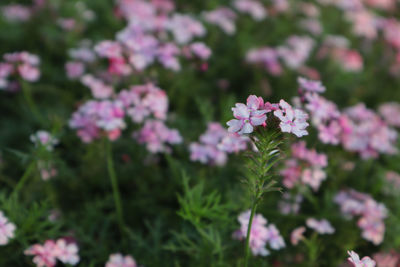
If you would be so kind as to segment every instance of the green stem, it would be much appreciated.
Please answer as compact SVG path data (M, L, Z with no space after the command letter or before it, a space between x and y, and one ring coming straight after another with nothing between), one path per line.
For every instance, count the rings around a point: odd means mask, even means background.
M120 193L118 187L118 182L116 174L114 167L114 164L112 156L112 146L111 141L107 140L106 141L106 146L107 162L107 166L108 172L112 186L113 192L113 194L116 210L119 226L122 233L125 227L125 226L123 218L123 214L121 200Z
M248 265L249 250L250 236L252 224L253 219L257 206L257 200L254 200L252 207L250 216L248 225L246 238L245 251L245 258L244 267L247 267Z
M35 161L32 161L28 166L23 175L15 187L12 193L12 197L13 196L17 195L24 185L28 179L31 175L35 168Z
M40 123L44 125L45 123L45 121L38 109L32 97L31 93L31 89L27 83L21 80L20 83L23 93L25 100L26 101L29 108L29 109L35 117Z

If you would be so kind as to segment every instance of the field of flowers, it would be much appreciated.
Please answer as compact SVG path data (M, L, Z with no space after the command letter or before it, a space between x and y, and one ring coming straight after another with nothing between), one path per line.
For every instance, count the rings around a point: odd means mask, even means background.
M88 0L1 0L0 5L0 195L0 267L30 266L181 267L319 266L400 267L400 148L398 132L400 125L400 0Z

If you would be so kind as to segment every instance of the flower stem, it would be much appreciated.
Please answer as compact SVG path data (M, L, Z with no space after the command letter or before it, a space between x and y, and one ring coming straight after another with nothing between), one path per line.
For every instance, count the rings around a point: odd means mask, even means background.
M111 143L107 138L106 143L107 167L113 191L113 196L115 204L118 223L121 231L122 233L125 227L125 226L123 218L123 214L121 201L120 194L118 187L118 182L116 174L114 167L114 164L112 156L112 145Z
M12 197L13 196L17 195L24 185L28 179L31 175L35 168L35 161L32 161L28 166L20 180L19 180L12 193Z
M251 212L248 225L246 238L245 251L245 256L244 267L247 267L248 265L249 250L250 236L252 224L253 219L257 206L257 200L254 200L251 210Z
M23 93L25 100L26 101L30 111L41 124L45 124L45 121L38 109L32 97L31 90L31 89L27 83L23 81L20 81L20 83Z

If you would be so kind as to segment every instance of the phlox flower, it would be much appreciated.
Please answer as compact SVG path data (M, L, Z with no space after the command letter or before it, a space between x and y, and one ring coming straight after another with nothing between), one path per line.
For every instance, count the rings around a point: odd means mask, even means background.
M171 152L171 148L167 145L182 144L182 138L178 131L174 129L170 129L161 121L151 120L147 120L144 125L142 129L134 133L133 136L138 142L142 144L146 144L146 148L152 153L164 152L169 153Z
M2 7L1 10L3 16L7 21L12 22L24 22L30 19L32 15L32 10L28 7L22 5L16 4L10 4Z
M76 79L80 77L84 74L85 70L85 66L82 62L76 61L70 61L65 64L65 68L67 75L68 78L71 79Z
M192 161L198 161L204 164L224 165L227 160L227 153L235 153L246 149L249 139L245 136L241 136L236 133L230 133L218 123L214 122L209 124L206 132L200 136L199 140L200 142L191 143L189 149L191 153L190 157Z
M259 255L264 256L268 256L269 252L266 248L267 242L273 250L278 250L285 247L285 243L277 228L272 224L269 226L267 226L267 220L260 214L255 214L253 218L252 225L250 233L250 247L252 252L255 256ZM233 237L239 240L243 240L246 238L248 225L251 211L249 210L242 213L238 216L238 220L241 226L238 230L234 232Z
M373 260L376 261L377 266L390 267L397 267L400 262L400 255L394 251L390 251L392 252L383 252L375 253L373 256Z
M72 117L69 122L70 127L79 131L77 133L83 142L89 143L98 138L101 137L102 131L111 141L117 139L121 133L121 130L125 128L124 116L125 114L122 103L119 101L104 100L100 101L91 100L80 106L76 112L72 114Z
M107 85L102 81L89 74L85 74L81 79L82 84L90 88L91 91L94 98L102 99L106 99L110 97L113 93L113 89L112 87Z
M301 36L293 35L287 39L285 44L277 48L278 53L280 57L284 62L288 68L293 69L298 69L304 65L304 64L310 56L311 53L314 46L314 40L307 36Z
M267 47L262 47L264 48L252 49L247 52L246 59L247 62L255 64L259 64L263 66L270 74L275 75L279 75L283 72L281 64L279 61L279 55L277 50L273 48Z
M357 224L362 230L362 237L367 240L370 241L376 245L382 243L385 231L385 226L383 221L387 216L387 210L385 206L377 202L370 196L366 194L361 193L354 190L347 191L340 191L335 197L334 201L341 206L341 212L347 217L360 216Z
M111 254L109 257L109 259L105 265L105 267L137 267L136 261L134 260L132 256L129 255L125 256L119 253L115 253L117 254Z
M121 45L118 42L106 40L104 41L102 41L95 46L94 49L99 56L107 58L118 58L122 57L122 49Z
M232 10L226 7L221 7L214 10L206 12L203 13L203 16L206 22L216 25L222 29L226 34L231 35L235 33L236 31L235 21L237 16L236 15Z
M66 264L75 265L79 262L78 249L77 245L74 243L69 243L69 245L65 239L58 239L57 241L51 240L47 240L43 245L39 244L34 244L24 251L24 254L30 256L34 256L33 261L37 267L55 267L58 260Z
M323 219L319 221L313 218L309 218L308 220L307 218L306 224L309 228L313 229L320 234L332 234L336 231L326 219Z
M308 79L302 77L298 77L298 82L301 90L311 92L321 93L325 92L326 88L325 87L321 82L321 81L312 80L308 80Z
M297 194L293 196L290 193L286 192L282 194L282 199L279 201L278 206L280 212L285 215L290 214L298 214L298 213L300 209L300 205L303 200L303 196L301 194Z
M178 44L186 44L192 41L196 37L202 37L206 34L206 30L202 24L191 16L175 13L168 22L167 29L171 31L173 36L175 40Z
M176 45L173 43L168 43L161 45L157 50L157 56L158 60L165 68L170 69L174 71L178 71L181 70L181 66L179 60L177 56L181 54L180 48Z
M235 0L234 3L235 8L239 11L244 13L248 13L254 20L259 21L264 20L267 16L267 11L265 7L259 2L256 0Z
M297 245L303 238L304 240L304 235L303 235L306 230L307 229L303 226L300 227L296 228L292 231L291 236L292 237L290 237L292 245Z
M303 183L308 185L315 191L317 191L319 188L323 180L324 181L326 178L326 173L322 170L319 168L312 169L308 168L308 169L303 170L301 179Z
M8 218L4 216L4 214L1 210L0 213L0 246L8 244L9 240L13 238L14 238L16 227L13 223L9 222Z
M43 130L40 130L30 136L30 140L36 145L34 146L41 146L45 147L48 151L52 151L55 145L59 144L59 140L54 137L48 132Z
M363 257L360 261L359 255L353 251L348 251L349 256L348 261L355 267L374 267L376 266L376 262L371 259L371 258L367 256Z
M65 239L58 239L56 243L56 245L55 256L62 262L66 264L75 265L79 262L80 259L78 253L78 247L76 243L69 243L69 245Z
M161 89L150 83L149 84L132 86L129 90L123 90L119 93L118 98L123 104L126 110L127 115L131 118L133 122L140 123L152 115L155 118L161 120L165 120L167 115L168 107L168 98L165 91Z
M275 111L274 110L274 115L281 120L280 125L282 132L294 133L297 137L301 137L309 133L304 129L309 125L306 121L308 117L306 113L299 109L293 109L288 103L283 100L281 100L279 104L280 109Z
M190 49L194 55L203 60L207 60L211 55L211 51L210 48L203 43L201 42L195 42L190 45Z
M56 256L56 243L52 240L48 240L42 245L40 244L36 244L31 246L27 249L24 252L25 255L30 255L34 256L33 261L33 263L35 263L37 267L53 267L55 266L57 261Z
M236 119L233 119L227 122L227 124L229 127L228 131L232 133L236 132L241 135L246 134L252 133L255 126L263 125L265 123L267 110L264 109L264 102L261 97L258 97L254 95L250 95L247 99L247 105L238 102L234 108L232 108L233 114Z
M389 102L383 104L379 106L379 112L380 114L388 125L396 127L400 127L400 104L396 102Z

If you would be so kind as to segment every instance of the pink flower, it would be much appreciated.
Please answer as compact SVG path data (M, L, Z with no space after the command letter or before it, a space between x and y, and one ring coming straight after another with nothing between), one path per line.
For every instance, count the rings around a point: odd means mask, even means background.
M274 225L267 226L267 220L263 216L259 214L255 214L253 218L252 225L250 233L250 246L252 253L256 256L258 255L265 256L269 254L269 252L266 248L266 245L268 242L272 249L278 250L285 247L285 243L278 230ZM236 239L241 240L245 239L247 235L247 231L250 215L250 210L244 212L239 215L238 220L241 226L232 236Z
M321 82L322 81L309 80L302 77L298 77L298 82L301 90L311 92L321 93L325 92L326 89Z
M164 152L169 153L171 152L171 148L167 145L179 144L182 143L182 138L178 131L174 129L170 129L161 121L151 120L147 120L144 125L142 129L134 133L133 137L137 139L138 142L142 144L146 144L147 149L152 153Z
M234 3L235 8L241 12L250 14L254 20L260 21L267 17L267 12L264 6L259 2L255 0L235 0Z
M22 5L16 4L11 4L4 6L1 8L2 14L7 21L12 22L23 22L29 20L32 14L32 10L28 7Z
M125 256L119 253L115 253L117 254L111 254L109 257L109 259L106 264L105 267L137 267L136 261L129 255Z
M206 12L203 13L204 19L209 23L219 26L225 33L230 35L234 34L236 30L235 21L237 16L236 15L232 10L226 7L221 7L212 11Z
M85 66L83 63L76 61L70 61L65 64L65 68L69 79L75 79L81 77L85 71Z
M349 256L348 261L355 267L374 267L376 266L376 262L371 259L371 258L367 256L363 257L360 261L359 255L353 251L348 251Z
M94 48L94 49L101 57L110 58L121 58L122 56L122 49L121 45L117 42L113 41L109 41L108 40L98 43Z
M280 125L282 132L294 133L297 137L301 137L309 133L304 129L309 125L306 121L308 117L306 113L299 109L293 109L288 103L283 100L281 100L279 104L280 108L279 110L274 111L274 115L281 120Z
M379 106L379 113L388 124L388 125L396 127L400 127L400 104L396 102L389 102L383 104Z
M56 266L57 260L59 260L64 263L72 265L76 265L79 261L78 248L74 242L69 244L63 239L58 239L56 242L52 240L47 240L43 245L39 244L33 245L24 251L25 255L34 255L33 261L37 267L52 267Z
M43 244L45 245L37 244L36 244L30 247L26 250L24 252L25 255L32 255L34 256L33 261L36 265L38 267L54 267L56 264L57 259L55 254L56 250L56 243L52 240L48 240Z
M352 190L348 191L342 191L337 194L335 198L335 202L341 206L341 210L344 215L348 217L356 216L357 215L361 216L358 221L358 225L362 230L362 237L367 240L370 241L376 245L382 243L385 231L385 226L382 220L387 217L387 212L386 207L382 204L378 203L374 200L368 195Z
M8 244L9 240L13 238L14 238L16 227L13 223L9 222L8 218L5 217L2 211L0 211L0 246Z
M250 95L247 99L247 106L241 103L237 103L236 107L232 108L233 113L235 118L227 122L227 124L229 127L228 131L232 133L236 132L241 135L246 134L252 133L255 126L263 125L266 120L266 115L264 115L268 112L264 109L264 103L261 97L258 97L254 95Z
M204 43L200 42L194 42L196 43L192 43L190 46L191 51L198 57L203 60L207 60L211 55L211 51L209 47L207 47Z
M37 146L44 146L48 151L52 151L54 146L58 144L59 142L59 140L52 136L49 132L42 130L40 130L30 136L30 140Z
M306 230L307 229L303 226L296 228L292 231L291 236L291 242L293 246L297 245L303 238L304 240L304 235L303 235Z
M186 44L190 42L195 37L201 37L206 34L206 30L201 23L190 16L181 14L175 13L169 21L167 25L167 29L171 31L174 37L175 41L179 44Z
M40 76L40 72L37 68L32 66L28 64L23 64L18 66L18 71L22 78L25 80L32 82L34 82L38 80Z
M65 239L58 239L56 243L56 246L55 255L59 260L65 264L76 265L79 261L80 259L78 253L78 246L74 243L70 243L68 244Z
M303 170L301 179L303 183L309 185L315 191L317 191L319 188L322 182L322 181L326 179L326 173L322 170L318 168L311 169L309 168L304 170Z
M323 219L319 221L313 218L309 218L308 220L307 218L306 224L309 228L313 229L320 234L332 234L336 231L326 219Z
M82 84L83 84L88 87L89 87L92 93L93 97L100 99L105 99L111 97L114 91L112 87L107 85L102 81L89 74L85 74L81 79Z
M279 55L276 49L271 48L267 47L263 47L265 48L253 49L247 52L246 59L247 62L255 64L259 64L263 66L270 74L275 75L279 75L283 72L282 67L279 61Z

